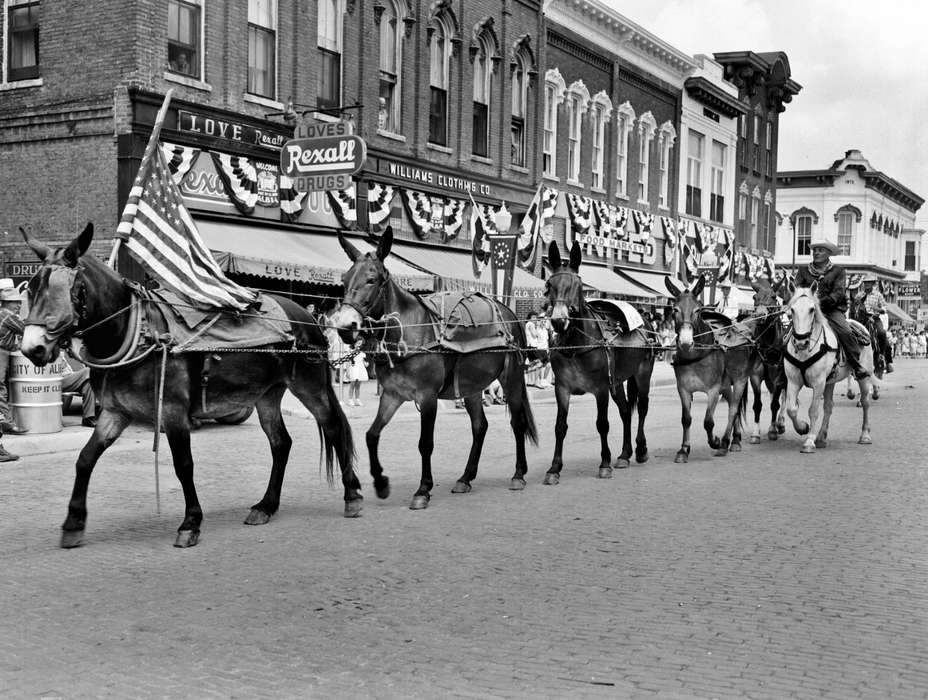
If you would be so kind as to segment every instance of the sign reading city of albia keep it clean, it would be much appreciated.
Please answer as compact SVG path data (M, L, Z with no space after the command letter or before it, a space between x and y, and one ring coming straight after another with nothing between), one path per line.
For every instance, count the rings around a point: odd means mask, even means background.
M351 186L351 177L363 167L366 157L366 144L363 139L351 133L350 125L343 121L339 122L304 125L299 134L306 137L289 140L281 147L280 157L281 173L293 179L295 188L302 192L325 190L344 190Z

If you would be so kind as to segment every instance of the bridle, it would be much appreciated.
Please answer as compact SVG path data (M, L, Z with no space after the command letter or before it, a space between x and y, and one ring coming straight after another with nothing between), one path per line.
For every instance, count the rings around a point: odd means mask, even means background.
M45 286L48 291L52 288L52 278L62 273L67 274L67 282L61 285L68 288L68 300L67 311L59 317L50 315L40 318L36 315L36 309L31 303L24 325L33 325L45 328L44 335L50 340L64 343L69 342L72 336L77 333L81 323L86 320L86 291L83 279L78 277L78 272L83 268L52 264L46 264L49 270ZM47 290L46 297L52 296Z
M366 283L355 287L350 285L348 278L352 271L346 272L343 278L343 284L346 291L341 303L353 309L367 322L373 317L378 303L382 303L386 288L391 280L389 271L381 264L381 270L377 270L380 276L376 285ZM360 274L360 269L354 275Z

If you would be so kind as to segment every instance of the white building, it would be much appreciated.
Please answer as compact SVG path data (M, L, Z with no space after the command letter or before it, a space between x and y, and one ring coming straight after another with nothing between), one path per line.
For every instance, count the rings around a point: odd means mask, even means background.
M897 322L913 323L920 304L918 288L922 266L920 244L924 231L915 227L916 214L925 200L883 172L874 169L859 150L851 149L827 169L807 171L781 171L777 173L777 197L778 219L774 264L791 270L811 262L811 241L823 238L836 242L840 252L832 259L846 268L850 280L855 275L874 275L879 281Z

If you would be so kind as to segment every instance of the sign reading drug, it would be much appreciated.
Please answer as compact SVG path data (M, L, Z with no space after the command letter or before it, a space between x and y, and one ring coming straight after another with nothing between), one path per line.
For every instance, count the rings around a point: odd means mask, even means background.
M350 126L345 121L331 124L313 125L311 137L294 139L285 143L280 152L281 173L293 179L295 188L303 192L347 189L351 184L351 177L363 167L366 157L366 144L361 138L350 133Z

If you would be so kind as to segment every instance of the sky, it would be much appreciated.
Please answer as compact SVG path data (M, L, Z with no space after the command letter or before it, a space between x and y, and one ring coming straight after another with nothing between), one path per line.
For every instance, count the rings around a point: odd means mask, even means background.
M916 226L928 230L928 128L920 121L928 115L928 7L920 0L778 0L771 2L740 0L600 0L617 12L688 55L747 50L758 52L783 51L787 55L793 79L803 87L780 116L778 166L780 171L826 169L853 147L861 151L873 169L881 171L927 201L916 213Z

